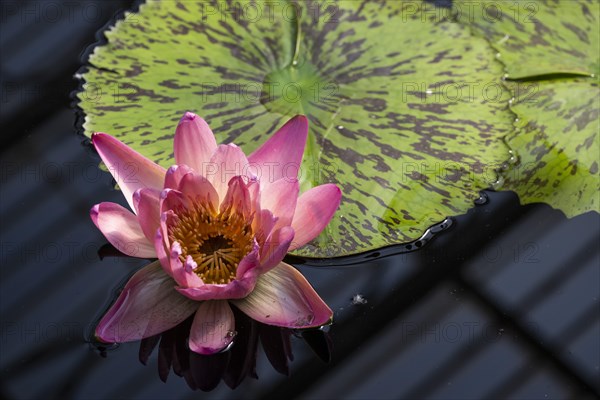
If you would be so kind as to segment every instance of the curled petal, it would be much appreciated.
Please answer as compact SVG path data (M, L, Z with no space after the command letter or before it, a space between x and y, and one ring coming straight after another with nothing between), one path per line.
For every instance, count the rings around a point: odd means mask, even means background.
M299 187L299 183L296 179L290 180L283 178L267 186L268 192L261 193L261 208L270 210L277 221L273 229L278 229L282 227L290 225L293 217L298 199Z
M164 184L164 188L174 189L178 189L181 179L187 174L193 172L191 168L186 165L172 165L166 172Z
M96 337L105 342L124 342L142 339L165 331L175 326L190 316L198 307L198 303L194 302L179 294L173 287L174 281L164 273L158 262L154 262L135 273L127 283L116 301L101 320L96 329Z
M176 288L180 293L189 298L196 301L230 299L235 299L244 297L251 292L255 285L258 273L256 269L259 265L258 256L258 247L256 244L254 250L244 257L239 263L236 275L236 279L226 284L201 284L194 287L178 287Z
M238 147L232 144L226 145L219 145L213 154L208 164L203 165L204 169L202 174L212 183L219 196L219 201L222 202L225 197L228 190L228 183L234 176L238 176L248 174L248 161L242 150Z
M159 201L160 193L158 190L149 188L143 188L136 191L133 196L135 209L138 216L139 224L146 238L151 242L154 240L155 233L160 223Z
M254 286L256 278L252 279L245 278L240 280L234 280L227 284L204 284L197 287L176 287L176 290L184 296L196 301L213 300L221 300L242 298L250 292Z
M253 168L259 168L255 175L260 176L261 184L267 186L282 178L295 179L298 174L308 134L308 121L306 117L302 115L298 115L291 119L283 126L260 147L247 158Z
M94 133L92 136L92 142L100 156L117 183L131 208L134 209L132 194L138 189L147 187L161 190L166 172L164 168L153 162L132 149L117 139L109 135L102 133Z
M302 194L298 199L293 219L291 225L295 232L295 236L289 250L294 250L302 246L317 237L330 221L338 207L341 199L341 190L334 184L325 184L313 188Z
M180 191L173 189L164 189L160 194L160 210L161 214L171 210L176 212L177 211L189 208L191 206L190 199L183 195Z
M253 291L247 297L237 300L231 300L233 304L253 319L266 324L290 328L304 328L322 326L331 320L333 313L302 275L294 268L282 262L265 274L260 276Z
M172 271L173 277L178 284L183 287L195 287L204 285L203 280L193 272L197 265L189 255L186 259L184 264L181 260L182 252L181 245L177 242L173 242L171 246L169 261L170 265L170 270Z
M226 300L213 300L202 302L195 315L190 334L189 341L189 346L191 350L197 353L207 355L217 353L229 345L233 339L235 328L235 322L233 313L230 306Z
M269 210L261 210L253 215L252 228L255 233L255 237L258 243L262 246L267 238L271 233L277 221L277 220Z
M247 218L249 217L251 210L251 201L249 192L241 176L236 176L230 180L227 193L221 204L220 211L222 213L231 210L242 214Z
M94 206L90 211L91 218L94 223L110 243L121 252L130 256L144 258L153 258L157 256L151 242L145 236L136 216L130 211L116 203L104 202Z
M216 141L213 133L205 120L195 114L190 112L186 112L180 121L176 129L174 140L174 155L177 164L186 164L198 173L202 172L202 164L210 161L211 156L217 147Z
M265 273L277 265L283 260L294 237L294 232L293 228L287 226L273 232L267 239L261 249L261 262L260 269L261 273Z
M210 182L203 176L192 173L188 173L181 179L178 190L194 201L212 205L212 208L216 210L218 206L219 199L216 191Z

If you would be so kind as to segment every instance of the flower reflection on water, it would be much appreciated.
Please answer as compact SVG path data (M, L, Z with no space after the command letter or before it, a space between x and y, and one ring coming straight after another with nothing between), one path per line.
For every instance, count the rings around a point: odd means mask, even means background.
M160 339L160 374L165 380L170 367L185 377L191 387L206 388L213 384L212 373L223 377L234 388L247 375L254 376L256 340L238 338L245 325L255 326L268 357L278 371L287 373L287 359L282 354L291 359L289 336L291 329L315 328L331 322L332 312L300 273L282 260L286 253L311 241L325 228L339 205L342 193L334 183L317 186L299 195L298 174L308 133L308 121L303 115L292 118L248 158L235 144L218 145L206 121L191 113L185 113L176 130L174 140L175 165L166 170L109 135L96 132L91 141L122 191L134 213L115 203L99 203L91 209L91 218L112 245L128 256L158 259L135 273L97 325L95 336L104 343L144 340L140 352L142 362ZM210 365L211 374L199 376L195 365ZM239 352L253 355L252 361L234 360ZM239 372L216 373L230 370L242 364ZM309 335L315 344L319 342L314 333ZM276 343L282 351L270 350ZM231 351L227 351L235 338L236 344ZM290 165L294 166L294 175L290 176Z
M171 370L176 375L184 378L189 387L194 390L208 391L217 387L221 380L228 386L233 389L240 385L247 377L258 379L256 364L260 341L262 348L271 364L276 371L287 376L290 372L288 362L293 360L291 336L296 335L306 339L307 343L323 361L328 362L331 354L331 342L326 331L317 328L300 331L263 324L250 318L235 307L231 307L235 316L235 337L231 345L227 350L211 355L202 355L191 351L188 345L188 336L194 319L190 317L175 327L165 332L142 340L140 344L139 359L145 366L153 351L158 347L158 373L161 380L166 382Z

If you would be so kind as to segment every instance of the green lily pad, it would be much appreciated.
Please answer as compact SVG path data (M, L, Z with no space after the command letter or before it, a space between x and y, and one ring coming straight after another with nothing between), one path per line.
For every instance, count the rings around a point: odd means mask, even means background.
M87 135L97 130L110 133L166 167L173 162L171 142L178 119L186 111L194 111L208 121L220 142L235 142L249 154L290 117L301 112L310 119L310 132L301 172L301 190L328 182L338 183L343 193L342 205L325 232L316 240L295 253L310 257L344 256L417 239L430 226L448 216L462 214L471 207L480 190L497 180L496 168L509 158L508 149L501 139L511 131L513 117L507 107L510 94L500 81L503 71L486 41L472 36L468 28L424 13L415 2L268 2L214 3L169 1L147 3L106 32L108 42L93 51L83 90L79 95L86 118L84 127Z
M456 2L456 10L460 21L470 26L473 32L489 40L498 53L498 58L506 67L507 86L513 92L512 111L516 114L515 129L506 139L519 161L506 171L503 189L515 190L523 203L546 202L562 211L570 217L592 210L600 212L600 191L599 158L600 134L599 103L600 93L598 76L600 72L600 6L596 0L576 2L566 1L532 1L511 3L479 2L476 8L467 1ZM464 12L470 4L472 10L468 13Z

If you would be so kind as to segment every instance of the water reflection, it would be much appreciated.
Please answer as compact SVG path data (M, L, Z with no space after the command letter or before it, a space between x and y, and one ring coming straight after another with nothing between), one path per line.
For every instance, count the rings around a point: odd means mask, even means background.
M275 370L286 376L290 375L289 363L294 359L292 351L291 340L292 336L304 340L314 352L316 356L325 362L329 362L331 358L332 344L326 327L302 330L295 330L267 325L254 320L232 305L235 318L235 337L231 345L221 352L213 355L201 355L190 350L188 343L190 330L194 319L193 315L175 327L160 334L141 340L139 350L139 361L146 366L153 352L158 348L158 376L165 383L172 372L177 376L182 377L192 390L210 391L216 388L221 381L234 390L248 377L258 379L256 365L260 342L260 347ZM102 356L107 357L108 344L98 344L96 347Z

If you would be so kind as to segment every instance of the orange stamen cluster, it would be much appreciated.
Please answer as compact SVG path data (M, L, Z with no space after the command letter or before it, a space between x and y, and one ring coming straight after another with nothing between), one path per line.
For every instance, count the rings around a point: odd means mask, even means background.
M177 222L168 228L170 242L178 241L182 249L181 262L185 261L189 255L198 264L194 271L206 284L226 284L235 279L237 268L243 257L251 251L253 242L253 233L250 223L242 214L231 208L218 212L202 203L196 203L192 208L176 210Z

